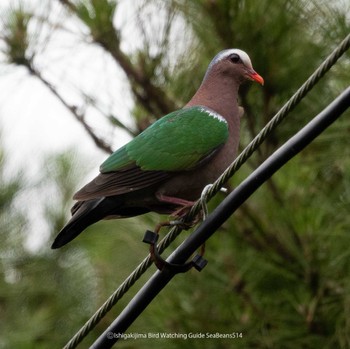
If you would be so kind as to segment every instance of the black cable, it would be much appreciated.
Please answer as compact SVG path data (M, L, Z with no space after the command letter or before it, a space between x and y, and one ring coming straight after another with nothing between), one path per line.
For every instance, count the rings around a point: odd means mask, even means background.
M222 202L207 218L166 260L170 263L174 263L178 264L185 263L190 256L234 213L263 183L292 158L302 150L338 118L350 105L350 88L348 88L327 107L287 142L276 151L234 190ZM114 321L94 343L91 347L93 349L102 349L111 348L114 344L144 310L148 305L169 282L176 275L170 270L165 269L155 273L139 291Z

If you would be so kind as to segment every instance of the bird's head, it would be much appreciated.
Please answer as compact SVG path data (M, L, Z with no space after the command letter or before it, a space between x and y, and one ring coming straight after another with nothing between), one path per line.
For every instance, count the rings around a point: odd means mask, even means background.
M212 74L218 74L223 76L221 77L228 77L232 78L238 82L238 83L242 83L246 80L252 80L257 82L263 85L265 80L253 69L251 61L247 53L239 49L227 49L217 54L211 62L208 68L205 78Z

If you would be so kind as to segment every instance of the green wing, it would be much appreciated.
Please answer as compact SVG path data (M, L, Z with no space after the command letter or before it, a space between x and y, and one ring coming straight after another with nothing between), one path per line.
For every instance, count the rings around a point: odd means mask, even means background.
M120 195L152 186L161 182L172 176L174 172L190 170L194 168L210 158L220 146L224 144L228 137L228 124L219 114L200 106L182 109L167 115L156 122L127 144L112 154L101 166L99 175L75 194L74 198L78 200L86 200L106 196Z
M101 165L100 170L103 173L117 171L129 166L135 164L144 171L176 171L189 170L197 166L202 160L208 156L220 146L225 143L228 137L228 126L226 121L218 114L206 108L199 106L182 109L169 114L159 120L152 125L126 145L115 152Z

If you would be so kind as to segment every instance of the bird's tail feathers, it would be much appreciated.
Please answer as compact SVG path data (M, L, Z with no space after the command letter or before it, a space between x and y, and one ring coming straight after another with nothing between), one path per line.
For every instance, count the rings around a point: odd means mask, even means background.
M53 249L59 248L63 246L72 240L80 234L84 229L102 219L110 214L111 205L110 204L108 198L101 198L79 202L75 205L72 211L73 215L69 222L64 226L55 239L51 247ZM118 202L114 199L113 203L114 209L118 207ZM119 203L121 206L122 201Z

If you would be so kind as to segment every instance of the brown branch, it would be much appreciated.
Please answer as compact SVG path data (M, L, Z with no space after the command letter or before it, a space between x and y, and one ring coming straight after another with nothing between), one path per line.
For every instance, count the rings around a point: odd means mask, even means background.
M107 113L98 105L98 101L95 98L84 93L83 95L85 100L88 104L92 104L96 110L97 110L108 119L111 124L114 125L127 132L130 136L135 137L140 132L135 131L126 125L113 115L111 113Z
M143 91L142 98L140 93L134 96L138 99L145 108L147 102L147 109L156 116L169 113L177 108L176 104L168 97L164 90L153 84L150 78L140 70L136 69L134 65L131 62L127 55L124 54L118 45L109 43L100 42L101 46L110 53L124 71L132 85L134 85Z
M123 123L117 118L114 116L110 114L111 115L107 115L108 120L114 125L115 125L120 128L127 132L130 136L135 137L136 137L139 132L135 131L127 126Z
M112 153L113 151L110 145L96 135L90 126L86 123L84 115L78 112L76 106L70 104L66 101L64 99L58 92L55 87L44 78L39 71L34 68L32 64L25 65L28 70L29 70L30 74L34 76L40 80L58 99L71 113L75 118L79 122L80 122L83 127L88 134L93 140L97 147L108 153Z
M113 57L116 62L122 69L126 75L132 86L132 90L137 100L144 108L155 116L160 116L168 113L173 110L177 109L176 103L165 93L163 89L157 86L152 82L151 77L146 74L142 69L131 62L130 58L120 49L120 40L118 31L113 26L112 20L108 23L107 28L102 35L98 29L92 30L91 26L79 14L78 8L70 0L57 0L64 5L88 27L93 41L101 46ZM142 91L142 93L139 92L135 94L135 91Z

